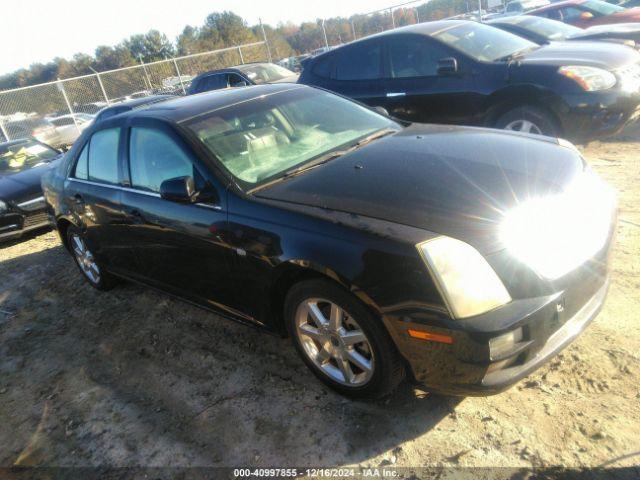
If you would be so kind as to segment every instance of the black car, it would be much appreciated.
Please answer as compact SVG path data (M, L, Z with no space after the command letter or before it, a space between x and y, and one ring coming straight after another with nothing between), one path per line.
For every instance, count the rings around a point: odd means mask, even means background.
M351 97L367 104L386 108L392 116L410 121L476 125L563 137L582 141L613 133L640 115L640 54L629 47L598 42L575 42L555 43L541 47L523 38L490 26L474 22L449 20L425 23L396 29L360 40L309 60L299 79L299 83L317 86Z
M158 95L151 95L128 100L112 104L112 105L105 107L98 112L94 120L95 123L102 121L125 112L143 107L170 99L175 98L175 95L163 94Z
M540 366L576 337L600 310L606 294L608 254L615 221L615 199L609 188L589 169L577 150L566 141L487 129L397 123L350 100L319 89L290 84L257 86L181 98L117 116L85 131L57 170L43 178L45 197L63 241L90 285L106 291L121 277L150 285L237 321L279 333L288 332L306 364L324 383L351 396L382 395L392 390L406 374L434 390L456 394L489 394L502 390Z
M209 71L199 75L193 79L187 92L190 95L214 90L270 83L295 83L298 78L298 74L278 65L269 63L250 63L222 69Z
M41 188L41 178L44 173L57 166L62 155L59 151L34 139L23 139L0 143L0 241L16 239L26 232L45 227L49 227L50 223L45 210L45 203Z
M505 17L488 21L487 24L525 38L539 45L543 45L556 41L604 41L618 43L636 48L640 48L640 24L611 24L591 27L584 29L559 21L536 16L520 15L521 16Z

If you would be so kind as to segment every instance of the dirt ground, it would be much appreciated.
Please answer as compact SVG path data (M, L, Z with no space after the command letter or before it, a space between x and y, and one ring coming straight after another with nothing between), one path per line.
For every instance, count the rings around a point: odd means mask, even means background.
M576 467L640 465L640 183L640 127L607 141L593 143L583 149L592 166L619 190L620 219L613 263L612 287L604 310L586 332L557 358L507 392L494 397L457 399L432 395L405 385L390 400L354 403L324 388L298 359L289 341L262 334L145 288L128 283L108 293L100 293L86 285L53 231L0 249L0 466L23 465L74 466L363 466L563 466Z

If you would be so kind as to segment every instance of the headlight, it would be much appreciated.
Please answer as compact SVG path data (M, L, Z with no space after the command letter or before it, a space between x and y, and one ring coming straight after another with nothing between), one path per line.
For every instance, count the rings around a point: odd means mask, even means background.
M615 75L608 71L599 68L587 66L564 66L559 68L558 73L573 80L580 85L583 90L588 91L596 91L609 89L616 84L616 79Z
M7 205L4 201L0 200L0 214L5 213L7 210Z
M510 302L511 298L505 287L492 268L478 251L464 242L449 237L441 236L416 245L426 263L434 281L452 315L456 318L465 318L483 313Z
M556 279L572 271L602 249L608 237L616 200L614 191L589 169L561 193L527 200L506 214L501 226L501 240L508 250L515 258L529 266L541 276L551 280Z

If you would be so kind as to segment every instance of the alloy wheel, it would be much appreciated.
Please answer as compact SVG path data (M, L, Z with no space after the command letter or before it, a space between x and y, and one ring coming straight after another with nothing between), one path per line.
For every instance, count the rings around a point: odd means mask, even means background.
M355 387L364 385L371 379L375 366L373 350L367 336L354 318L338 305L328 300L317 298L313 298L303 301L298 307L296 313L296 333L306 355L323 373L336 382L348 386Z
M72 248L77 262L81 270L84 274L92 283L97 284L100 282L100 270L94 259L93 255L87 247L85 242L79 235L73 234L71 236Z
M541 129L534 123L528 120L521 119L508 123L504 128L507 130L517 131L520 132L541 135L543 134Z

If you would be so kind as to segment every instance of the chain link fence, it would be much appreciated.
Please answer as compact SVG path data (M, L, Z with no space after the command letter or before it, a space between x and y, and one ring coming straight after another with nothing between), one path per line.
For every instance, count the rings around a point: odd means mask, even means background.
M206 71L252 62L266 61L270 56L267 44L263 41L179 57L71 78L48 83L0 92L0 142L32 136L55 147L70 143L90 121L93 115L104 107L130 99L156 94L184 94L195 76Z

